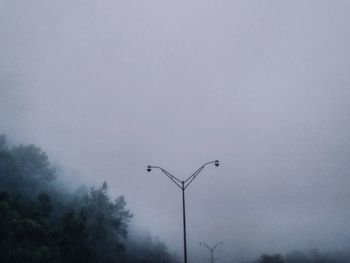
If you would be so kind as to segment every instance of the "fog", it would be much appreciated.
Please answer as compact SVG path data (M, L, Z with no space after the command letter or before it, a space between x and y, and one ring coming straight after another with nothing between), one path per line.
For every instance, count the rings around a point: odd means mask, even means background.
M184 180L205 162L217 159L221 160L221 167L207 166L186 191L189 261L207 259L207 253L198 243L214 244L221 240L225 244L218 249L217 260L228 263L232 258L257 256L263 253L284 253L294 249L349 250L350 126L350 1L285 1L269 0L235 1L101 0L97 1L77 0L46 1L0 0L0 133L6 134L14 143L33 143L43 148L60 169L62 179L72 186L100 184L107 180L112 193L124 195L128 206L133 213L135 226L147 229L166 243L171 252L182 253L182 215L181 191L160 172L146 173L147 164L161 166Z

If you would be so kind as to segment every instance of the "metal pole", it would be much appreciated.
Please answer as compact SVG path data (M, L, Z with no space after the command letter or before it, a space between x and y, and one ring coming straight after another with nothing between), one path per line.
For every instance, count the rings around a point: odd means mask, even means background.
M182 189L183 205L183 224L184 240L184 263L187 263L187 250L186 233L186 222L185 205L185 190L184 181L182 181Z
M183 225L184 245L184 263L187 263L187 252L186 231L186 224L185 203L185 190L198 175L204 168L206 165L213 164L217 167L219 166L219 160L209 162L205 163L190 176L184 181L179 180L179 179L164 169L158 166L154 166L150 165L147 166L147 171L150 172L152 171L152 168L158 169L160 170L172 181L182 190L183 206Z

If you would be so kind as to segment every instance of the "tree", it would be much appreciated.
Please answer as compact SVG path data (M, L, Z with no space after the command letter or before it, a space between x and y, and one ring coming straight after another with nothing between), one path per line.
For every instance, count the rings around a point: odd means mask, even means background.
M258 263L283 263L285 262L282 256L277 254L275 255L262 255L258 261Z
M39 148L33 145L8 146L5 136L0 136L0 263L15 263L19 262L34 263L118 263L122 262L129 263L165 263L172 262L164 244L159 241L142 243L139 249L141 257L135 257L132 251L126 251L126 246L131 247L128 238L128 225L132 215L126 208L125 198L121 196L112 201L108 193L108 185L104 182L100 188L87 190L83 188L78 189L74 195L66 192L52 183L56 177L56 171L51 165L47 155Z
M307 257L304 252L298 251L293 251L285 256L286 262L287 263L308 263L309 261Z
M0 233L1 237L0 246L0 257L2 262L7 263L18 262L39 263L50 262L54 263L57 262L51 237L52 227L47 220L49 215L50 199L44 195L39 196L37 200L32 202L24 202L20 199L14 199L6 192L0 192L0 208L1 212L0 221Z
M142 236L138 235L137 238L133 238L132 240L129 240L129 246L128 248L131 260L130 262L135 263L169 263L174 261L168 252L166 245L157 238L152 238L148 232Z
M6 137L2 134L0 137L0 190L14 191L19 183L20 182L16 180L16 167L13 156L9 150L8 149L6 141Z
M28 197L34 197L47 189L48 183L55 179L55 169L51 165L45 152L41 151L41 149L33 145L25 146L21 145L13 148L10 152L12 155L15 163L16 169L16 175L20 181L21 185L20 186L21 192L19 193Z
M12 195L20 196L34 200L42 192L48 190L48 184L55 179L55 170L51 165L45 152L41 151L41 149L33 145L26 146L22 145L10 148L7 145L5 136L0 136L0 190L5 190L10 191Z
M78 212L74 210L68 210L62 218L61 225L60 240L59 244L60 250L60 254L63 262L82 263L86 263L93 262L94 257L93 248L90 247L88 242L89 234L86 227L87 219L86 214L82 210Z
M100 262L123 262L123 258L125 255L124 243L127 237L127 231L128 223L132 216L129 210L125 210L126 203L123 196L116 198L114 202L111 202L108 193L108 187L106 183L103 183L102 187L98 189L91 188L90 193L83 197L81 201L83 210L86 214L87 218L87 229L89 233L89 242L90 246L95 247L96 255Z

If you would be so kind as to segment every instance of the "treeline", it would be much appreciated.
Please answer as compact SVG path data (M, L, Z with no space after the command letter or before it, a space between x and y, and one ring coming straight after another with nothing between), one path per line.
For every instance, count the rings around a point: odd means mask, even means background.
M337 251L325 253L326 252L320 252L315 249L306 252L298 251L294 251L284 256L279 254L271 255L263 255L258 259L250 263L346 263L350 262L350 252L343 252Z
M115 263L121 262L128 263L171 263L177 261L168 254L166 246L162 242L154 240L150 237L132 241L128 240L128 226L132 215L126 207L126 203L122 195L112 201L109 195L107 183L103 183L101 187L83 191L79 191L75 194L69 194L55 186L57 174L54 168L50 163L47 155L39 148L33 145L25 145L16 146L8 145L3 134L0 138L0 262L5 263Z

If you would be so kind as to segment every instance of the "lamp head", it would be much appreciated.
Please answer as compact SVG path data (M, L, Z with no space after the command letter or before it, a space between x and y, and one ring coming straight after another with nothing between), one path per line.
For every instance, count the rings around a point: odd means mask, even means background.
M219 165L219 160L215 160L215 161L214 163L217 168Z
M147 171L150 172L151 172L152 169L150 165L147 166Z

